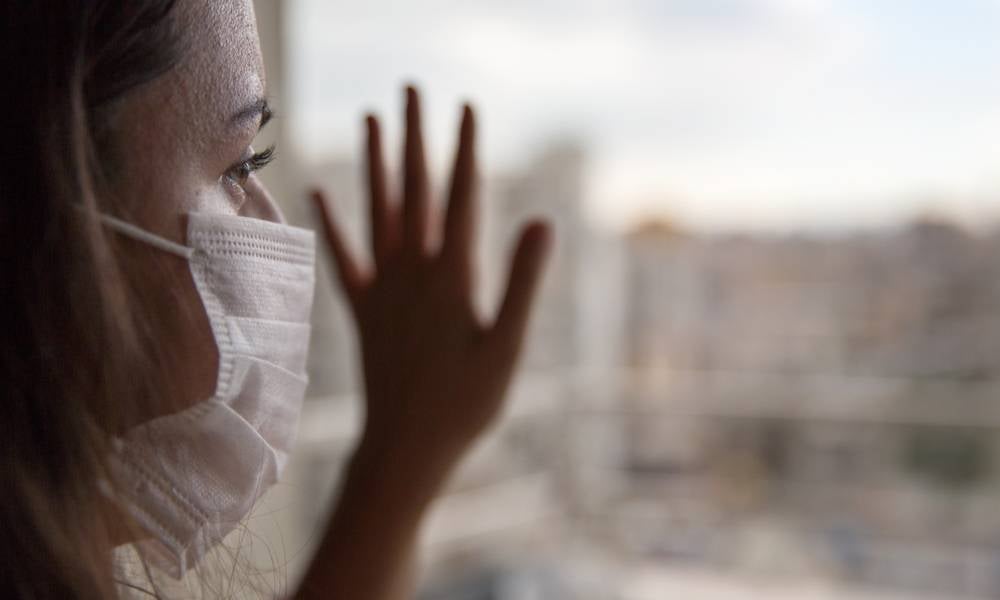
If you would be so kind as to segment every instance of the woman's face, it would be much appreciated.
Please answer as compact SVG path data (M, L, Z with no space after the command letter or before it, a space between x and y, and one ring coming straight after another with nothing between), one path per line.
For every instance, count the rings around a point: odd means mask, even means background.
M279 210L252 172L248 175L249 160L253 155L252 142L270 114L265 99L265 77L251 0L180 0L173 15L184 36L179 66L157 79L134 90L124 98L115 117L118 166L115 196L126 205L138 226L181 243L185 242L186 212L211 212L282 220ZM133 276L154 304L143 308L152 320L154 338L166 348L173 364L163 365L177 389L171 391L174 408L182 408L211 396L215 389L218 355L205 314L184 260L154 249L124 242L139 268ZM172 277L151 276L144 273L162 273L164 268Z

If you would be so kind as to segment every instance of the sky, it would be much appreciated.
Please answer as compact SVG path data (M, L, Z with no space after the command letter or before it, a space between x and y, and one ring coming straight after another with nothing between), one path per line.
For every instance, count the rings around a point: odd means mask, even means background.
M620 230L648 217L664 217L702 230L783 230L870 227L906 221L924 213L942 214L972 225L1000 222L1000 0L363 0L293 0L287 24L290 45L286 115L292 139L314 156L359 156L363 111L374 110L384 118L390 143L398 139L403 83L416 81L423 93L431 157L439 173L445 174L462 100L472 100L480 115L481 159L485 171L500 173L525 168L549 143L569 139L582 143L588 154L586 212L597 226Z

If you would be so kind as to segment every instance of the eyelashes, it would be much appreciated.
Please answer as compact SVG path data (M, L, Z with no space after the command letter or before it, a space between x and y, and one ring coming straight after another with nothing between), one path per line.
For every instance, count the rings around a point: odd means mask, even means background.
M237 164L232 166L225 175L234 182L241 186L245 184L247 180L253 173L262 169L275 159L275 145L271 146L260 152L254 154Z

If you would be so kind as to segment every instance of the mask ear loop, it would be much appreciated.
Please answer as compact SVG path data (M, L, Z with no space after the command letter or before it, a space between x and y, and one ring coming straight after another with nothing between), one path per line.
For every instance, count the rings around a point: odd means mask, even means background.
M196 250L154 234L134 225L108 215L101 214L97 216L105 225L119 233L162 250L189 260L194 256Z

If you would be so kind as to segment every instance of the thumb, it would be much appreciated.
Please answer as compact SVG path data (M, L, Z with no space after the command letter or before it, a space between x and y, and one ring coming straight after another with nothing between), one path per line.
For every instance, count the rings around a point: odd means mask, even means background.
M505 294L491 333L500 351L510 358L514 358L520 350L529 319L532 306L551 244L552 233L549 225L541 221L534 221L523 229L512 260Z
M348 301L352 308L356 309L360 294L365 284L365 277L348 247L346 241L327 200L322 192L318 190L313 190L310 195L313 202L319 214L322 226L322 231L333 256L338 277Z

